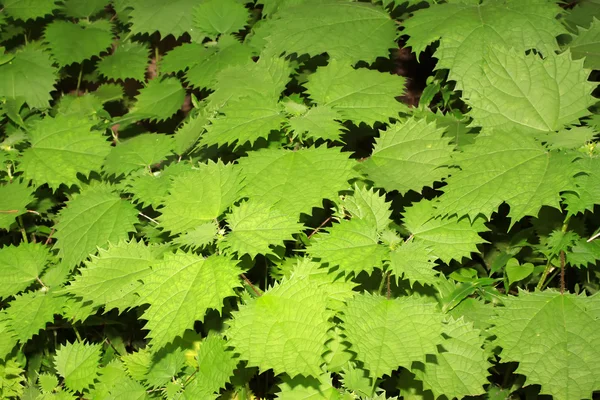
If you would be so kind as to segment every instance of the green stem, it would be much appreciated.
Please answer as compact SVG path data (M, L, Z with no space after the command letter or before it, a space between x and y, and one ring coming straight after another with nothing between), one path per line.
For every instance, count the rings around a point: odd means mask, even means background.
M554 257L549 257L547 263L546 267L539 282L538 281L537 290L543 290L546 279L552 268L553 267L551 262L553 258ZM565 217L561 230L562 233L566 233L568 229L568 226L571 218L571 214Z
M72 328L74 332L78 342L83 342L82 338L79 332L75 326L76 325L72 324Z
M159 56L160 58L159 49L157 45L155 48L155 60L156 76L159 76Z
M28 243L28 240L26 232L24 226L23 221L21 216L19 216L18 215L17 220L20 230L23 240L26 243Z
M381 281L378 289L378 293L383 294L383 291L386 284L386 280L387 282L389 278L390 271L388 271L383 273Z
M83 72L83 63L81 63L80 69L78 77L77 85L76 90L76 96L79 97L79 92L81 84Z

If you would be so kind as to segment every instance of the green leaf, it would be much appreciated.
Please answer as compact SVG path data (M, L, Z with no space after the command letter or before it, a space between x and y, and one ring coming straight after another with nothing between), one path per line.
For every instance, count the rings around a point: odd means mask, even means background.
M0 248L0 279L2 282L0 289L0 298L5 298L14 295L23 290L38 279L51 257L47 247L39 243L22 243L17 246L7 246Z
M209 334L207 338L202 341L197 357L199 366L196 376L197 388L203 392L211 394L216 393L227 384L233 375L238 362L233 353L227 350L228 344L221 336L214 334Z
M112 147L104 163L104 169L108 175L112 175L119 176L123 174L127 175L134 171L139 170L144 168L149 171L153 165L158 163L167 158L172 152L174 145L174 141L172 137L164 134L158 134L147 133L140 134L124 141L119 142L116 146Z
M199 2L196 0L174 0L166 2L162 0L129 0L127 3L132 9L129 15L132 23L130 31L134 34L143 33L152 34L158 31L162 40L166 37L172 35L177 39L185 33L192 35L192 9Z
M59 114L53 118L47 116L33 125L29 132L31 147L24 151L21 163L25 177L32 180L36 185L48 184L50 188L57 190L62 183L67 186L81 185L78 174L86 177L93 171L100 171L104 158L109 154L111 147L105 136L99 131L91 130L95 123L88 119L80 117L76 114L66 115Z
M565 129L558 132L550 132L539 136L541 141L545 142L548 147L553 150L566 149L577 149L589 143L593 142L596 133L592 127L588 126L581 126L577 127L573 127L570 129Z
M284 400L338 400L342 399L340 392L332 385L330 374L324 374L320 376L318 381L313 378L306 378L302 376L297 376L293 379L286 375L282 376L282 381L279 385L279 391L276 398Z
M104 10L105 6L107 6L110 0L63 0L62 3L63 3L62 10L67 16L74 18L89 18L100 12Z
M242 360L247 360L249 366L257 366L261 372L272 368L276 376L284 372L292 378L299 375L319 377L322 373L321 366L324 362L322 355L327 350L325 343L328 339L328 332L332 325L329 320L332 314L327 308L328 294L321 285L316 285L305 276L284 280L267 291L261 296L251 300L234 313L226 334L229 343ZM255 321L262 321L258 325Z
M216 239L219 228L214 222L210 222L198 226L188 231L173 239L174 244L194 250L204 247L212 243Z
M451 158L454 148L450 143L450 138L443 137L444 129L437 129L435 123L428 123L423 119L419 120L412 118L404 122L391 125L386 131L380 131L380 137L376 139L374 149L370 158L360 165L360 169L378 186L384 187L388 191L397 190L401 195L411 190L420 192L424 186L432 186L434 182L440 181L450 175Z
M192 42L190 43L184 43L168 51L160 60L160 71L163 73L175 73L184 71L197 64L203 59L210 57L217 49L214 47L205 47L202 43Z
M143 284L138 290L140 297L139 304L150 304L149 308L143 313L142 318L148 321L144 328L150 331L148 335L152 347L158 349L173 341L175 337L183 335L185 330L193 328L195 320L202 321L209 308L220 312L225 298L236 295L234 289L241 286L238 275L242 272L237 266L237 262L223 256L213 255L207 258L191 253L179 252L175 254L167 254L163 261L153 264L151 272L143 278Z
M284 241L293 239L292 235L301 231L305 226L298 222L298 215L287 212L282 208L260 200L250 200L232 208L231 212L225 216L231 230L220 243L222 249L231 253L235 253L240 257L245 254L249 254L253 259L259 254L276 254L272 251L271 246L284 246Z
M312 244L307 249L307 253L312 257L318 258L323 263L328 263L330 267L339 266L339 270L347 275L351 273L357 275L363 271L372 274L374 267L382 269L382 261L388 258L388 249L384 246L379 244L377 226L372 222L356 218L349 220L344 220L328 229L328 233L322 233L317 234Z
M426 300L414 297L406 297L391 299L365 293L354 297L348 301L342 317L345 336L351 344L350 350L356 353L356 358L364 364L365 369L369 370L372 378L380 378L385 374L389 375L399 367L410 368L413 362L418 361L424 362L427 354L435 354L437 345L442 342L442 320L443 316L437 309L437 305Z
M315 106L308 110L305 114L292 117L287 123L290 131L294 133L294 137L300 136L304 136L315 139L322 139L334 141L339 141L342 134L343 125L337 121L342 119L341 115L335 110L328 106Z
M187 120L176 130L174 135L175 145L174 152L179 155L182 155L189 151L196 143L205 130L205 125L207 125L209 121L205 111L201 111Z
M440 272L434 269L436 265L434 262L436 257L432 255L431 249L427 248L423 241L412 241L404 243L390 254L390 270L393 275L397 277L398 281L402 278L408 280L412 288L415 282L435 286L438 281L437 277Z
M55 364L57 372L64 380L65 385L70 389L74 391L81 391L91 386L98 374L101 354L101 344L87 344L82 342L68 343L56 350Z
M256 35L267 41L266 50L272 54L288 53L307 54L314 56L327 52L331 59L345 60L351 65L362 59L369 63L374 62L377 57L387 57L390 49L398 47L395 42L397 36L395 23L382 8L363 3L352 3L342 0L323 0L316 2L304 2L297 5L280 9L273 18L261 24L256 30Z
M174 179L192 169L190 165L183 162L169 164L162 169L151 174L146 170L139 170L135 173L129 176L126 181L127 191L131 191L134 196L134 201L145 206L153 206L155 209L162 204L163 200L167 195Z
M499 129L504 130L515 128L525 132L540 132L555 131L561 129L566 125L577 122L579 118L589 114L588 108L597 101L591 94L596 84L588 81L589 70L583 69L583 60L573 61L568 51L558 55L551 53L541 60L540 55L519 53L513 49L509 50L493 47L484 54L480 75L475 74L473 78L464 79L463 97L466 103L471 106L470 116L474 119L473 125L481 126L487 129Z
M265 96L256 95L234 100L230 100L220 111L221 115L211 119L211 124L206 127L206 132L201 139L201 144L208 146L215 145L223 145L235 143L237 148L249 142L252 146L259 138L267 138L272 130L279 130L284 120L284 116L281 112L280 108L277 103Z
M50 51L54 58L61 67L91 59L110 47L113 41L112 26L109 21L101 20L91 23L72 23L67 21L55 20L46 27L44 35L45 41L49 43ZM77 37L77 41L72 39Z
M572 164L572 158L557 152L549 152L531 137L514 132L499 133L489 136L478 136L474 144L465 148L463 153L457 157L457 163L462 168L447 179L448 185L443 188L444 193L440 198L438 213L444 215L468 216L474 220L480 213L488 218L505 201L510 207L511 226L525 216L536 216L543 205L559 208L560 192L573 189L571 179L577 173Z
M10 227L15 221L18 216L27 212L26 206L34 200L32 188L28 187L28 185L18 180L6 184L0 185L0 229L9 230Z
M575 176L575 183L577 188L576 193L570 192L564 194L565 203L570 214L576 214L585 212L587 210L593 211L595 206L600 198L600 157L583 156L575 162L578 168L585 173Z
M178 79L169 77L162 79L152 79L145 87L141 89L139 94L136 98L137 102L130 114L143 119L148 119L156 121L162 121L168 119L180 109L185 99L185 91Z
M124 80L129 78L144 82L149 59L149 47L145 44L134 42L120 44L113 53L103 58L97 63L96 68L99 73L108 79L119 80Z
M508 286L512 285L512 283L517 282L526 278L532 274L534 270L534 265L530 263L526 263L521 266L517 260L513 258L508 261L505 267L505 271L508 279Z
M260 200L269 204L278 204L278 208L292 214L298 214L302 213L311 214L313 207L322 207L323 199L337 199L339 191L349 188L348 180L356 177L353 167L357 162L348 158L348 153L341 153L338 149L322 147L302 148L296 151L277 149L267 149L249 153L248 157L239 160L239 164L242 170L245 186L240 195L252 199Z
M596 240L589 242L585 239L581 239L576 243L566 255L568 264L577 267L586 267L590 264L596 264L599 259L600 261L600 240Z
M19 19L25 21L42 17L52 13L58 7L56 4L57 0L2 0L3 11L8 15L14 19Z
M355 184L354 189L354 193L350 196L346 196L340 204L353 216L375 225L377 232L380 232L387 228L390 222L391 212L389 209L391 203L387 202L385 195L380 195L375 190L364 187L360 187Z
M115 245L109 245L108 249L99 249L99 256L92 256L90 261L85 261L85 268L79 269L80 275L75 276L67 288L68 292L96 306L104 306L106 311L116 308L121 312L130 307L134 306L137 300L136 292L142 285L141 281L151 272L150 266L159 259L164 249L156 246L148 246L143 243L134 241L128 242L121 242Z
M563 12L557 4L550 4L544 0L533 0L525 2L518 0L503 1L491 0L482 4L459 2L452 4L435 4L427 8L415 11L412 17L405 21L403 33L409 36L407 44L418 55L431 43L439 40L439 45L434 55L438 60L437 69L450 69L449 79L457 81L457 89L461 91L463 79L471 75L476 75L475 71L484 64L483 57L490 46L506 48L514 48L516 52L523 53L531 49L539 49L545 56L559 49L555 38L566 31L556 16ZM512 29L518 25L520 29ZM540 91L539 87L532 88Z
M214 38L219 35L234 33L243 29L250 17L249 13L244 4L234 0L206 0L194 8L194 27L198 29L199 33L207 37Z
M55 296L52 292L36 291L30 291L17 296L7 305L9 306L6 310L6 318L10 332L22 344L24 344L41 330L45 328L46 324L54 320L54 314L59 314L65 299Z
M10 321L6 317L6 313L2 313L0 316L0 360L4 360L9 353L11 353L14 348L17 344L18 340L14 332L11 331L10 326Z
M476 218L472 223L466 218L448 217L444 218L438 217L433 217L437 212L432 201L421 200L407 208L403 214L403 223L413 236L415 242L420 242L430 249L432 254L448 264L452 259L460 261L464 257L470 258L472 253L479 253L477 245L487 243L478 233L488 231L482 218Z
M578 26L578 34L569 45L570 52L575 60L585 57L584 67L590 69L600 69L600 21L594 17L588 30Z
M404 92L405 79L401 76L382 73L364 68L355 69L345 63L334 59L327 66L318 68L316 72L308 77L308 82L304 84L310 99L321 106L326 106L336 111L340 115L340 119L349 120L357 124L363 122L372 126L376 121L387 122L391 118L398 118L398 113L408 111L405 105L395 99Z
M111 187L104 185L99 185L95 187L84 188L80 194L74 196L59 213L58 221L55 226L56 230L54 236L57 240L55 247L58 251L63 263L69 267L75 266L97 251L97 247L104 247L110 242L115 243L128 238L130 232L134 231L134 225L137 221L137 212L131 203L122 200L118 194L114 193Z
M567 293L561 294L555 291L545 291L532 293L520 292L518 297L510 296L502 300L505 306L496 308L497 317L492 321L495 325L491 333L497 336L495 343L503 349L500 355L503 362L519 362L515 373L526 376L526 384L541 384L541 394L550 394L557 400L592 398L592 392L600 389L600 365L596 362L600 356L600 349L595 345L600 339L600 298L579 296Z
M0 65L0 97L17 100L24 100L31 108L48 108L51 97L50 92L54 90L57 77L57 71L54 67L49 55L37 46L32 44L22 48L22 49L14 54L14 58L10 62Z
M413 368L417 378L423 382L424 389L432 391L435 398L444 396L450 399L456 398L460 399L466 396L477 396L485 393L484 385L489 384L487 377L490 374L486 371L493 365L487 360L488 356L484 348L484 338L480 335L480 331L473 328L473 324L458 320L450 319L449 323L444 328L444 333L448 338L439 346L433 362L427 362L423 364L424 369Z
M222 36L215 47L209 48L199 51L195 54L192 62L186 63L189 68L185 75L186 82L193 87L198 89L207 88L215 88L217 85L219 73L231 67L243 65L249 62L253 53L250 47L241 43L235 38L231 36Z
M162 203L164 207L160 210L162 214L158 219L163 230L176 234L191 230L201 225L212 221L220 216L238 199L241 181L239 175L241 171L232 164L227 164L210 162L206 164L199 164L197 169L192 170L175 177L171 185L168 195L164 197Z

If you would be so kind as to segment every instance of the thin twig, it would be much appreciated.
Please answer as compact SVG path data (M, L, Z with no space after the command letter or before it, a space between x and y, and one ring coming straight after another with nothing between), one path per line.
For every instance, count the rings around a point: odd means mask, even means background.
M42 282L40 278L36 276L36 280L41 284L43 288L47 289L47 286Z
M157 225L159 225L159 222L150 217L146 215L141 212L139 212L139 215L147 219Z
M249 285L258 297L261 297L262 295L252 283L246 276L246 275L242 273L240 275L245 282Z
M560 250L560 268L561 266L560 275L560 293L563 294L565 289L565 254L564 250Z
M326 220L321 223L318 227L314 229L308 237L309 240L314 234L315 234L326 224L331 220L332 216L329 216Z
M587 240L588 243L591 242L596 239L600 237L600 231L594 235Z
M44 244L47 245L51 242L53 234L54 234L55 230L55 228L52 228L50 233Z

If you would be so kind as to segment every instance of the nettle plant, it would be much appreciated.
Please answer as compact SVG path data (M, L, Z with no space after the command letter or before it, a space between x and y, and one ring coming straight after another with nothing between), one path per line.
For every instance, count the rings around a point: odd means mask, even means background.
M600 160L595 137L600 125L595 106L593 69L599 66L600 7L591 1L577 5L541 0L386 1L369 3L340 0L75 0L0 0L0 141L0 397L28 399L382 399L391 398L590 399L600 386L599 234ZM425 81L418 105L401 102L408 80L418 85L416 76L399 76L398 48L404 44L422 60L437 62Z

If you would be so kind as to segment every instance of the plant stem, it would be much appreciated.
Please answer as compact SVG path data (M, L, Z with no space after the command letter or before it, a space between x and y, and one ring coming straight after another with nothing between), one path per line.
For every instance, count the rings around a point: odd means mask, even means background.
M261 297L262 295L252 283L246 276L246 275L242 273L240 275L245 282L249 285L258 297Z
M18 215L17 220L20 230L21 234L24 242L27 243L29 242L27 236L24 226L23 221L21 216L19 216Z
M391 296L391 284L390 286L391 275L390 271L388 271L387 276L387 290L386 299L389 300Z
M564 295L565 285L565 254L564 250L560 250L560 268L561 266L560 273L560 293Z
M76 91L76 96L79 97L79 92L81 84L83 71L83 63L81 63L80 68L80 69L77 82Z
M159 57L160 57L158 45L155 48L155 62L156 76L160 75L159 74Z
M72 328L74 332L78 342L83 342L82 338L79 332L75 326L76 325L72 324Z

